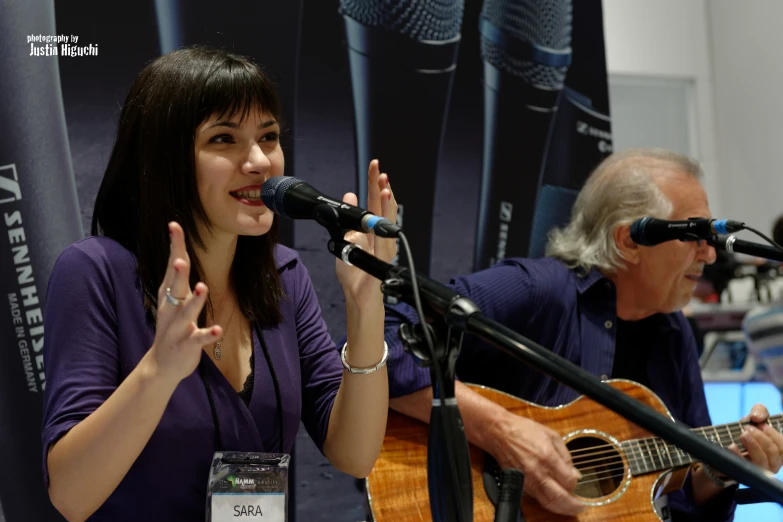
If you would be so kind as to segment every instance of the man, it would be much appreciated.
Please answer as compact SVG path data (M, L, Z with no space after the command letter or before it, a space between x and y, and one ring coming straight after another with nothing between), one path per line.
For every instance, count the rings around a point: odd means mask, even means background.
M705 265L715 261L715 250L704 242L671 241L652 247L637 246L630 237L630 223L647 215L674 220L711 216L705 192L699 181L701 169L693 160L662 150L644 149L616 153L605 160L591 175L575 202L571 223L551 234L546 259L509 259L492 268L453 280L452 288L476 303L483 313L602 378L626 378L649 386L663 401L675 418L692 427L710 425L693 335L680 310L686 304ZM536 422L512 414L458 383L457 397L469 441L493 455L502 467L515 467L525 472L525 491L554 513L574 515L584 508L571 494L579 476L559 435ZM469 335L465 338L456 371L462 381L489 386L544 406L570 403L579 394ZM397 332L401 321L417 322L415 313L406 304L387 308L386 339L393 354L390 364L391 408L427 422L432 398L428 371L415 366L411 358L403 352ZM690 474L682 490L668 496L674 520L713 521L733 519L732 484L716 471L702 466ZM763 406L756 405L749 418L759 426L749 428L740 438L753 462L774 472L780 468L783 436L763 422L769 415Z

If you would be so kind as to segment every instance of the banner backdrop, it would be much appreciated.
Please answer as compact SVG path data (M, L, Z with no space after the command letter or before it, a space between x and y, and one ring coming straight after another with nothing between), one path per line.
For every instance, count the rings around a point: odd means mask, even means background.
M0 330L0 457L15 473L0 475L0 503L8 522L60 520L48 503L41 475L40 407L43 385L39 318L50 270L58 253L89 230L93 204L113 143L120 108L133 78L161 52L192 43L212 43L255 58L275 81L283 102L286 171L336 198L354 190L362 199L368 160L377 156L403 208L403 226L413 239L417 268L440 282L485 264L478 248L483 236L492 241L486 261L537 252L547 227L568 217L574 194L592 167L611 150L600 0L557 1L485 0L398 1L394 11L386 0L326 1L223 0L218 6L199 0L57 1L2 2L0 41L4 46L0 84L0 216L6 229L0 240L0 282L4 304ZM301 519L355 522L363 517L362 497L347 476L331 471L305 435L298 440L297 510ZM566 69L548 124L534 127L531 120L510 118L522 98L521 79L497 82L505 58L518 51L526 36L538 45L571 50L567 67L556 60L543 66ZM334 273L335 259L326 251L327 233L312 221L289 222L286 242L296 247L312 276L331 335L336 338L344 333L343 295ZM495 171L492 178L509 186L503 197L523 190L529 204L513 207L512 216L528 216L504 232L521 246L498 245L502 230L481 225L482 216L500 216L500 200L485 189L491 149L495 149L493 164L510 151L524 159ZM537 24L558 15L558 33L515 27L503 13L528 6L545 9L531 19ZM497 63L498 34L502 32L516 42ZM68 43L29 42L28 36L68 37ZM531 153L533 141L543 143L543 152ZM488 124L491 103L495 123ZM494 81L495 94L486 85Z
M40 433L43 395L46 384L42 351L44 330L42 313L50 270L62 249L83 236L79 214L61 93L58 62L45 56L49 50L58 46L57 42L31 41L30 35L55 35L54 5L48 0L31 0L23 2L3 2L0 20L0 69L0 215L2 230L0 234L0 345L3 355L0 361L0 461L4 464L0 477L0 505L8 522L62 520L49 502L42 478ZM44 53L40 58L29 55L36 52Z
M601 0L578 0L573 5L574 19L572 40L573 58L568 73L549 142L549 148L542 175L542 185L539 193L528 251L509 254L539 257L544 255L548 231L554 227L564 225L570 219L570 210L579 190L592 170L613 151L607 81Z
M590 172L612 150L601 0L556 0L541 2L485 0L482 12L482 55L484 62L484 140L481 193L473 270L485 269L506 257L543 256L549 230L568 221L576 194ZM535 24L534 20L547 20L546 24Z

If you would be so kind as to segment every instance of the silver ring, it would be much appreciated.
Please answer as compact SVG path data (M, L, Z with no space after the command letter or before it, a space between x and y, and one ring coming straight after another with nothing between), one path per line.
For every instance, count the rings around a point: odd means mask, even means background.
M174 306L178 306L181 305L184 298L180 299L175 297L171 295L170 290L167 286L166 291L166 298L169 303Z

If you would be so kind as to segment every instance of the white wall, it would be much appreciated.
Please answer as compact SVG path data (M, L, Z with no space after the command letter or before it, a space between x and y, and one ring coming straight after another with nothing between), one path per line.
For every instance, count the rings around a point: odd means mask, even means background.
M720 184L724 197L722 207L726 217L736 216L766 233L770 231L774 219L783 212L783 108L783 0L710 0L707 11L711 29L711 46L715 84L715 101Z
M694 85L696 131L693 141L695 145L694 156L700 160L705 171L705 185L713 214L717 216L723 215L722 187L715 144L714 105L706 3L711 0L603 0L604 24L608 73L613 74L691 79Z

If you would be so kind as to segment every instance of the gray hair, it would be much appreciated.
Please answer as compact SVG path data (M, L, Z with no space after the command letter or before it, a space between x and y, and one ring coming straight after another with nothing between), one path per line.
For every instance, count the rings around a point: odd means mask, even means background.
M623 267L623 257L614 240L614 232L617 227L631 224L634 220L647 216L667 219L673 210L671 201L665 196L657 184L655 179L684 174L700 179L703 173L698 162L688 157L661 149L647 148L643 149L629 149L609 155L592 173L579 193L573 207L571 221L563 228L550 231L546 254L559 259L572 268L590 269L597 268L607 272L613 272Z

